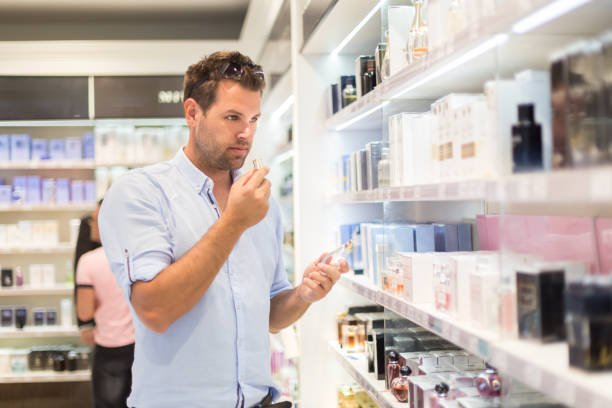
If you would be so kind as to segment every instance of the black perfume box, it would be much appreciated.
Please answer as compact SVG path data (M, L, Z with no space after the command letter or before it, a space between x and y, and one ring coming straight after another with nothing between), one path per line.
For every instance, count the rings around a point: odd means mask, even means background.
M564 269L538 269L517 271L516 280L518 331L521 338L539 339L546 342L550 341L563 340L565 336L564 313L564 286L565 282Z

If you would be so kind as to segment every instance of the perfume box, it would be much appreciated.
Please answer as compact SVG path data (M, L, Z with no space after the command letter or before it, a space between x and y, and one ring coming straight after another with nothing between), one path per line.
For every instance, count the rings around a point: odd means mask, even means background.
M454 252L458 250L458 229L457 224L433 224L434 232L435 252Z
M12 202L12 186L8 185L0 185L0 205L10 205Z
M31 160L49 160L48 143L48 139L34 138L31 144Z
M346 107L356 99L350 98L345 97L345 91L348 86L353 86L351 87L356 88L356 80L355 75L340 76L340 86L341 98L342 108Z
M404 296L407 302L417 304L433 302L434 297L433 288L433 264L434 262L432 253L412 253L400 252L396 254L399 256L405 290L404 291Z
M31 137L26 134L15 134L10 137L11 148L10 146L11 158L12 161L29 161L31 156Z
M4 287L9 287L13 286L14 282L13 277L13 269L9 268L2 268L1 271L1 286Z
M70 184L70 194L72 203L83 203L84 201L84 190L83 181L81 180L72 180Z
M27 203L35 205L41 203L41 176L27 176L27 190L26 195L27 199Z
M409 38L409 31L415 15L415 10L413 6L388 6L388 46L387 48L389 56L389 72L391 76L395 75L408 65L407 52L407 45Z
M393 250L396 252L415 252L415 233L416 225L394 225L389 227L391 239L392 239Z
M87 132L82 137L82 158L86 160L93 160L95 157L95 137L93 133Z
M367 188L369 190L378 188L378 165L381 158L383 143L382 141L376 141L367 143L365 148L366 152L366 157L367 177L368 183Z
M332 115L336 113L340 110L340 99L339 84L335 83L330 85L330 107L331 113Z
M584 41L573 45L570 49L567 60L568 74L568 135L570 159L573 167L586 166L605 163L608 158L609 135L605 134L605 123L604 110L602 74L601 70L602 64L602 53L601 44L597 41Z
M10 139L9 135L4 134L0 134L0 162L6 162L10 160Z
M65 158L68 160L82 160L82 153L83 149L82 144L82 138L65 138Z
M92 203L96 201L96 185L94 180L85 180L84 182L83 180L84 201L88 203Z
M15 176L13 179L13 202L18 203L22 203L22 204L27 202L27 176Z
M54 160L60 161L65 159L65 139L51 139L49 142L49 159Z
M41 204L51 204L55 203L56 199L56 186L55 179L51 178L43 178L41 186Z
M14 312L12 307L8 306L4 306L0 308L1 324L2 327L8 327L13 326L13 320Z
M455 254L449 257L449 262L451 286L451 291L453 298L453 315L460 320L469 320L470 316L470 275L476 270L476 255L468 254Z
M472 251L473 249L472 226L472 224L466 223L457 223L458 233L458 251Z
M31 287L41 287L42 285L42 265L38 264L31 264L29 270L29 283Z
M607 351L612 349L612 319L612 279L608 277L599 277L586 281L571 282L567 285L565 295L565 318L569 351L569 362L571 366L587 370L603 370L612 368L612 362Z
M70 204L70 180L65 178L57 178L55 185L55 199L57 204Z
M45 322L45 318L46 310L43 308L34 308L32 314L33 314L33 318L34 326L43 326Z
M470 320L476 324L495 331L499 326L499 296L497 292L499 287L500 279L500 259L499 254L492 252L478 252L476 255L476 267L469 276Z
M55 284L55 265L53 264L43 264L42 266L41 264L42 276L42 282L41 282L43 287L53 287Z
M517 306L518 329L520 338L532 338L547 341L563 340L565 336L564 317L564 302L563 293L565 282L563 269L543 269L535 268L531 270L526 269L517 271L516 278Z
M415 250L418 252L434 252L436 247L435 244L434 224L417 224L415 231Z

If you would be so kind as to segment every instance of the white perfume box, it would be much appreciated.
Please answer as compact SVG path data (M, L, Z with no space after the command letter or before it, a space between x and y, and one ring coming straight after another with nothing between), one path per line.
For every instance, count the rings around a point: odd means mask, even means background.
M55 284L55 265L53 264L43 264L42 267L42 286L45 287L53 287Z
M405 286L404 297L408 302L417 304L424 303L432 303L434 299L433 282L433 265L434 261L432 253L414 253L398 252Z
M29 270L29 280L30 286L34 288L41 287L43 286L43 278L42 265L38 264L31 264Z
M474 272L476 267L476 255L472 254L458 254L450 256L450 273L454 295L454 310L453 315L457 317L460 320L469 320L470 314L470 288L469 284L470 280L470 274Z
M389 31L388 35L389 41L388 47L390 58L390 75L392 76L396 74L408 65L407 52L407 45L409 36L409 32L415 15L415 10L413 6L390 6L388 9L388 23Z

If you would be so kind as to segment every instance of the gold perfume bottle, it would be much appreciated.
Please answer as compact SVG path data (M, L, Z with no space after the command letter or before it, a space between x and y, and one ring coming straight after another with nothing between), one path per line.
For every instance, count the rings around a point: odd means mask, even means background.
M423 19L421 14L424 2L423 0L414 0L414 5L415 9L414 20L408 36L408 56L409 64L426 56L429 50L428 47L428 30L427 25Z

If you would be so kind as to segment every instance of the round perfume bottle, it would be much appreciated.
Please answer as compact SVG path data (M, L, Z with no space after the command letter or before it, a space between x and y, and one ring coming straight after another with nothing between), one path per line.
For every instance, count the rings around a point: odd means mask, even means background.
M391 388L391 384L393 380L400 376L400 371L399 354L395 351L391 350L388 354L388 360L386 374L386 388L389 389Z
M501 378L496 369L486 363L486 370L482 373L478 375L474 381L474 385L475 385L479 393L483 397L500 397L502 388L502 383Z
M402 366L400 369L400 376L394 379L391 383L391 391L397 400L401 402L407 402L408 398L409 382L408 377L411 373L411 369L407 366Z

